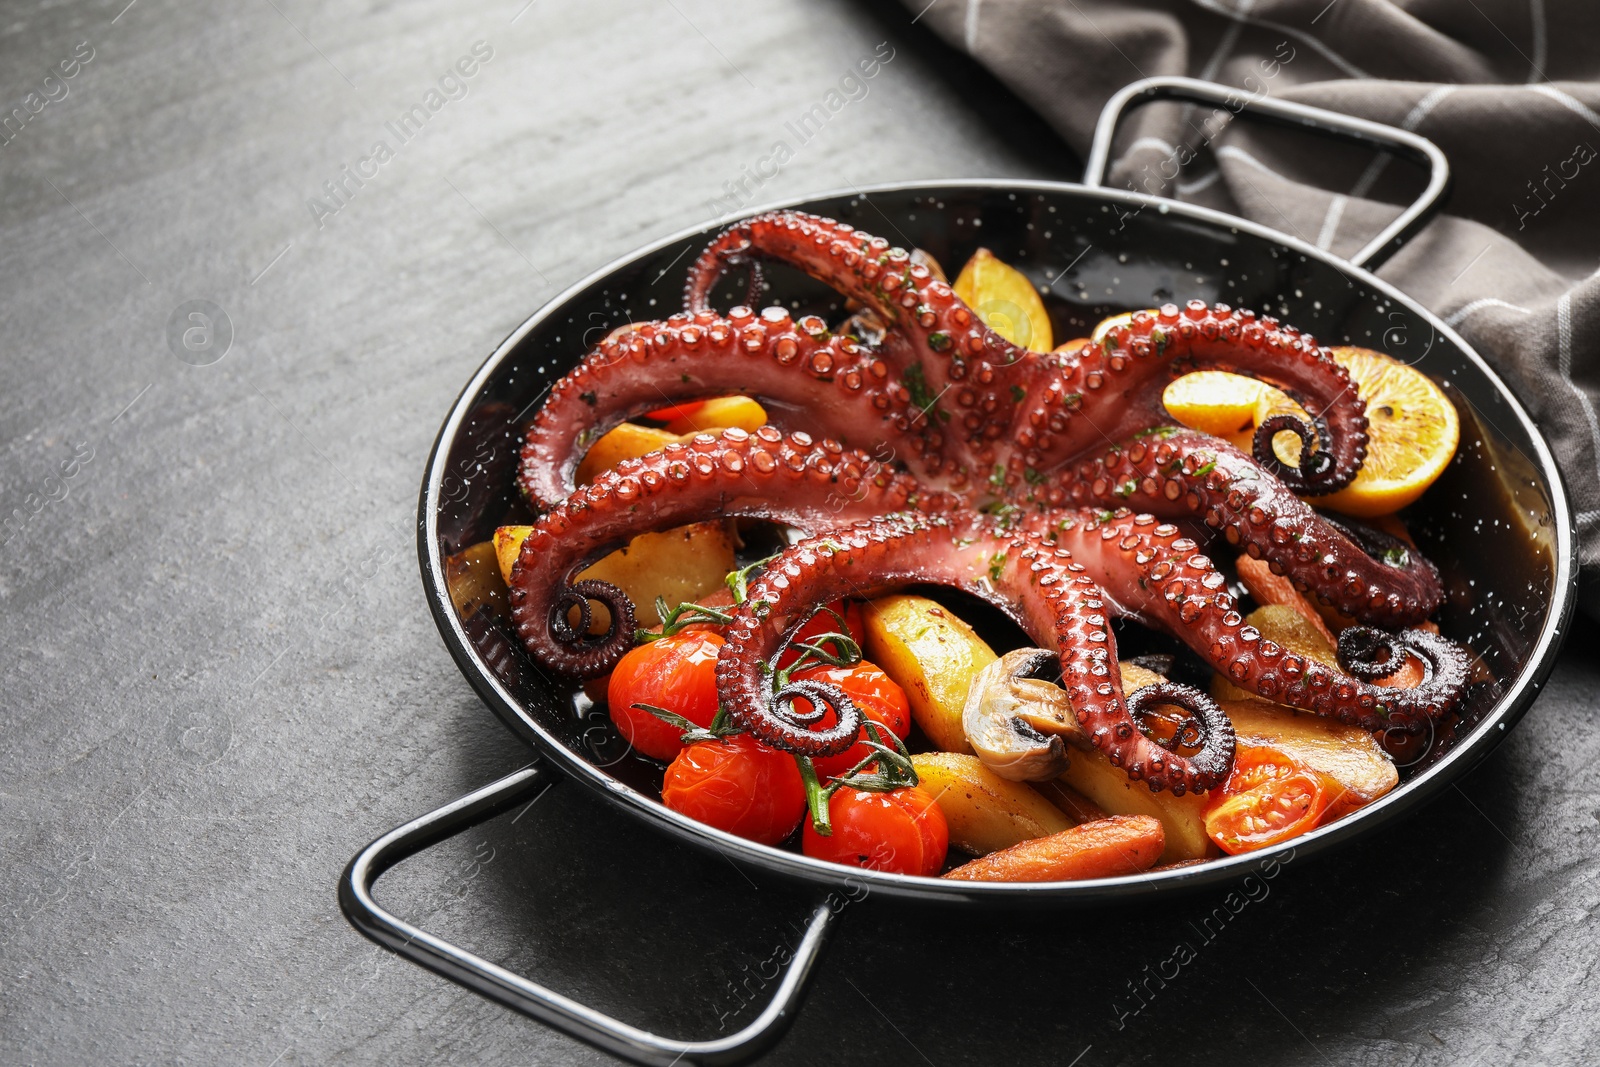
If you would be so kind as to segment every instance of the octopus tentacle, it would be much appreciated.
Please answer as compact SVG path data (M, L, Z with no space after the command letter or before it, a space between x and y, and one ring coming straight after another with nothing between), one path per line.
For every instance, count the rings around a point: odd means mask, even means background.
M1302 708L1370 730L1394 729L1415 730L1447 713L1459 699L1467 681L1467 657L1442 637L1417 631L1384 640L1399 642L1425 660L1426 678L1413 689L1379 687L1287 650L1245 623L1226 587L1226 579L1177 527L1124 509L1107 517L1085 513L1056 520L1056 543L1068 547L1115 603L1172 632L1235 684L1268 699Z
M814 734L795 718L790 689L770 693L774 660L815 604L918 582L946 585L977 594L1009 613L1035 640L1051 639L1058 653L1063 676L1061 684L1092 743L1133 778L1146 780L1152 790L1197 791L1217 786L1231 764L1234 732L1221 712L1203 712L1199 720L1204 737L1200 754L1189 758L1166 749L1140 731L1121 694L1114 643L1108 627L1109 604L1070 553L1035 534L1010 534L988 520L951 520L942 516L899 516L857 523L798 543L774 559L755 582L725 632L727 642L717 660L718 689L733 720L765 742L813 756L843 751L855 738L855 727ZM833 693L821 690L802 695L837 708L842 724L847 710Z
M1198 369L1214 369L1249 375L1278 386L1302 403L1315 419L1310 426L1293 415L1276 416L1275 429L1254 442L1255 456L1295 492L1306 494L1331 493L1349 483L1365 459L1368 438L1364 404L1347 373L1314 339L1271 317L1195 299L1181 309L1170 303L1154 313L1139 310L1128 322L1108 329L1100 342L1055 355L1056 373L1045 389L1028 397L1016 419L1016 436L1022 467L1045 472L1106 437L1116 440L1145 427L1171 420L1161 403L1161 390L1176 376ZM1288 429L1298 434L1304 443L1316 442L1319 450L1303 447L1300 466L1283 465L1270 447L1273 433ZM1010 484L1016 486L1021 471L1010 471Z
M874 309L890 327L883 344L883 355L906 398L927 415L931 434L942 437L939 455L952 487L986 483L1012 422L1018 395L1027 395L1048 372L1040 356L1012 343L993 330L942 281L904 249L844 223L800 212L781 211L741 221L714 240L690 269L685 305L693 312L707 311L712 287L730 264L759 255L786 261L845 295Z
M586 677L609 671L632 644L633 608L621 590L602 582L584 581L568 587L567 582L585 566L642 533L719 517L760 518L818 532L863 517L916 508L947 511L960 503L955 497L922 488L912 476L894 471L867 455L803 433L784 435L770 425L751 433L736 429L700 435L641 458L628 460L555 506L535 524L523 543L510 580L511 618L521 639L534 656L564 674ZM606 605L613 621L606 635L589 636L588 602L591 598ZM574 628L566 616L572 607L580 607L582 623Z
M1167 519L1193 514L1254 558L1266 559L1274 572L1288 575L1298 588L1362 622L1388 629L1417 625L1438 608L1444 592L1436 569L1421 553L1379 533L1355 535L1344 525L1317 513L1251 459L1226 442L1192 430L1165 427L1135 436L1074 468L1072 484L1058 495L1080 505L1095 503L1148 510Z
M1201 737L1231 736L1232 726L1225 712L1205 693L1191 686L1171 681L1146 685L1127 695L1126 704L1130 717L1142 727L1148 714L1158 706L1176 706L1188 712ZM1229 755L1216 746L1209 746L1192 758L1196 767L1209 778L1214 775L1219 782L1230 770ZM1187 731L1183 735L1184 740L1188 740Z
M666 321L638 324L616 331L551 388L551 394L528 429L522 450L518 485L536 506L548 507L572 493L574 472L586 449L616 424L671 403L741 392L765 402L780 422L804 417L806 427L821 436L888 441L897 455L913 463L928 450L924 420L916 420L882 359L850 337L833 335L816 315L795 320L782 308L768 308L759 314L740 306L723 318L708 313L675 315Z
M545 612L544 623L551 638L551 648L541 650L545 663L563 673L581 677L598 675L610 669L633 645L636 616L633 602L621 588L603 580L587 579L558 590ZM591 602L599 602L607 608L611 622L605 633L591 634L592 613ZM576 624L568 617L573 609L579 613Z
M752 516L797 526L813 535L773 559L736 610L716 668L720 695L734 718L761 739L802 753L835 754L855 742L862 712L837 686L787 678L776 658L818 604L920 581L955 586L995 603L1061 658L1064 688L1091 740L1131 777L1178 793L1215 786L1229 770L1234 740L1226 714L1201 692L1169 684L1122 694L1108 618L1125 615L1173 632L1226 678L1262 696L1373 730L1417 731L1459 702L1471 668L1464 650L1416 628L1442 601L1439 573L1413 546L1352 521L1318 515L1299 498L1341 489L1363 465L1368 442L1365 408L1348 375L1311 337L1254 312L1196 301L1113 319L1089 341L1038 354L1006 341L914 254L838 221L785 210L739 222L714 240L689 271L685 313L613 332L558 384L526 432L518 485L546 513L526 540L511 575L511 617L521 641L538 660L572 676L604 673L632 646L633 606L624 591L603 581L573 581L584 565L639 533L717 516ZM1309 661L1245 626L1222 575L1195 543L1212 532L1361 624L1343 629L1332 663ZM609 427L669 403L739 393L757 397L778 425L811 431L704 434L620 466L581 490L571 484L582 453ZM1176 376L1205 367L1246 374L1284 389L1310 416L1275 415L1257 428L1247 453L1206 434L1170 426L1161 391ZM881 330L870 345L782 309L711 311L710 293L730 264L749 262L753 295L760 258L786 261L865 306L857 321ZM1154 705L1183 705L1200 746L1156 744L1139 725ZM1422 663L1422 682L1406 690L1377 686L1411 658ZM1301 438L1300 460L1284 463L1271 444L1285 430ZM597 602L613 619L606 634L588 633ZM871 457L837 442L876 446Z
M1423 685L1434 684L1434 679L1444 675L1449 679L1460 678L1463 685L1470 672L1470 661L1463 649L1439 635L1421 629L1392 634L1362 626L1350 626L1340 632L1337 650L1337 659L1341 667L1353 676L1368 681L1374 681L1387 677L1405 665L1409 653L1421 662L1424 672Z

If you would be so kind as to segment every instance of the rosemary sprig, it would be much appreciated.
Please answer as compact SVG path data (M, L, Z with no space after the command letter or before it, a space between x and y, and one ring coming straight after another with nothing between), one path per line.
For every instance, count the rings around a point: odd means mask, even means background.
M731 590L736 604L743 604L748 596L748 584L754 572L764 567L776 557L777 553L773 554L727 574L724 579L725 583Z
M800 649L800 655L788 666L775 672L773 684L774 693L788 686L793 674L809 666L820 664L836 667L850 667L862 661L863 654L858 642L850 635L848 624L840 612L826 605L818 610L832 615L840 629L815 635L806 640L791 640L784 649Z
M686 745L707 741L721 741L743 731L733 723L726 709L720 706L709 727L702 728L683 716L659 707L643 703L634 703L632 707L649 713L666 723L683 731L680 739Z
M641 644L650 642L679 633L690 625L704 623L724 625L732 621L732 615L714 608L692 602L680 603L676 608L669 610L664 597L658 597L656 602L657 614L663 621L661 632L642 629L635 629L635 642Z
M841 788L847 787L866 792L886 792L918 785L919 779L908 753L900 739L871 720L865 720L863 725L869 739L863 743L870 751L843 775L837 776L827 787L823 787L810 757L795 755L807 796L807 804L814 831L823 836L831 836L830 804L832 795ZM862 773L869 765L878 764L876 773Z

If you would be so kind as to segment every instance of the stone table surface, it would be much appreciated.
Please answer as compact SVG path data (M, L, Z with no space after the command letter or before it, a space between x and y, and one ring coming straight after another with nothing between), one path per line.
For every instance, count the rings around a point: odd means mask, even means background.
M0 147L0 449L4 695L0 756L0 1062L11 1064L607 1063L613 1060L393 957L356 934L338 912L333 886L349 855L377 833L526 763L530 755L487 713L453 665L426 612L413 553L416 485L437 426L462 383L510 328L573 280L649 240L741 205L738 180L759 200L904 178L1076 175L1073 157L988 77L936 43L892 2L766 0L733 8L700 0L392 0L388 2L79 0L8 7L0 31L0 100L24 110ZM1293 865L1210 939L1196 934L1221 895L1109 912L982 916L863 903L847 914L798 1022L771 1063L1414 1064L1594 1060L1598 817L1595 626L1579 622L1547 690L1509 741L1479 770L1420 814L1327 860ZM391 874L383 894L400 912L625 1019L682 1036L707 1036L750 1017L740 985L790 939L806 900L672 843L568 786ZM885 41L893 58L778 174L761 164L784 129ZM1196 952L1136 1013L1128 990L1183 942ZM425 121L402 137L393 126L416 105Z

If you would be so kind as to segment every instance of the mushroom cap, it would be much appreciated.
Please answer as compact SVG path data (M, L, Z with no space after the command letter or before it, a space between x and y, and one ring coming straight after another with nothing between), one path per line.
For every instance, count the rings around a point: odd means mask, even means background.
M1044 781L1058 776L1067 769L1067 743L1086 750L1090 744L1075 715L1064 689L1050 682L1031 677L1057 655L1045 649L1027 648L1010 652L981 670L974 678L962 713L965 736L982 763L1001 777L1016 781Z

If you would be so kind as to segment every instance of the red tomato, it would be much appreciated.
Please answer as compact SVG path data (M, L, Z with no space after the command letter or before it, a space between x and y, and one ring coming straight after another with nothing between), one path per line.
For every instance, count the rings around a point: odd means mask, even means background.
M809 819L803 828L803 850L806 855L849 866L923 876L936 876L944 865L948 843L948 825L934 798L919 788L904 788L885 793L858 791L847 787L837 790L830 799L831 836L819 835Z
M671 759L683 748L680 729L635 706L642 702L672 712L701 727L709 727L716 715L718 699L714 670L719 650L725 642L719 634L703 630L680 633L631 649L615 667L606 690L611 717L621 735L639 752L656 759Z
M689 416L704 406L705 400L682 403L647 412L645 417L664 422L671 422Z
M909 732L911 720L908 701L902 688L875 665L864 661L853 666L839 668L824 666L802 669L791 677L797 680L818 680L838 686L852 699L865 717L879 724L903 741ZM845 752L834 756L813 758L814 767L823 779L843 774L870 753L864 728L859 735L862 739ZM829 709L812 729L831 727L838 720L835 712ZM810 700L800 699L795 702L797 711L808 712L813 708Z
M842 630L859 643L865 636L864 618L860 602L839 600L827 605L816 613L796 634L791 643L809 641L826 633L841 632L839 620L830 612L836 612L844 618L845 624ZM791 646L780 655L777 663L780 668L790 666L798 659L803 651ZM835 646L830 642L822 646L830 651L836 651Z
M793 755L765 746L747 734L736 734L722 740L700 742L684 747L666 770L661 797L666 806L707 825L765 844L778 844L791 834L807 810L805 787Z
M1314 830L1328 808L1334 795L1326 778L1281 751L1266 746L1240 745L1236 751L1234 769L1203 816L1208 835L1228 854L1239 854L1272 845Z

